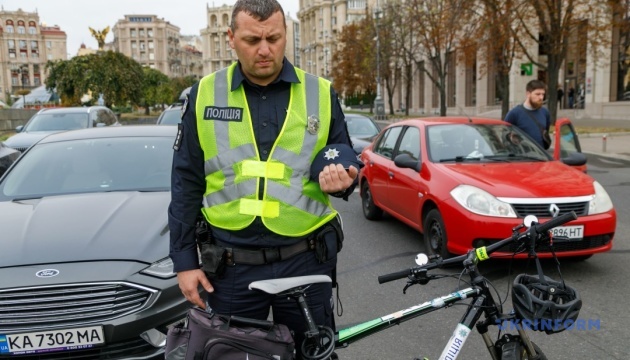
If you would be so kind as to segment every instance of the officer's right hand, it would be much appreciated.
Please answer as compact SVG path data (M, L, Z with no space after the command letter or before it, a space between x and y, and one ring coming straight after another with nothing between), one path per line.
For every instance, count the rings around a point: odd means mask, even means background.
M189 302L203 309L207 308L204 302L199 295L198 287L199 283L208 293L212 293L214 290L212 286L202 270L200 269L195 269L191 270L183 271L177 273L177 277L180 289L182 293Z

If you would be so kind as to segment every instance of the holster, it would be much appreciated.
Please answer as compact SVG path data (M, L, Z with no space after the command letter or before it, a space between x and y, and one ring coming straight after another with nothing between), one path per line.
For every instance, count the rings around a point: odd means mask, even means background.
M319 262L323 263L328 261L335 257L337 253L342 249L344 237L340 220L339 218L335 218L326 224L315 234L316 256Z
M201 258L202 268L206 276L210 279L220 276L224 273L226 264L227 252L227 248L217 245L213 237L208 224L203 216L200 216L196 223L195 235Z

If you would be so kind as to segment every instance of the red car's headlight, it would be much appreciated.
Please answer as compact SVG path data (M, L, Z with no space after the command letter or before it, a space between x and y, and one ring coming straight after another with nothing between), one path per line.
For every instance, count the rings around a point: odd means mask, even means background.
M516 218L517 217L511 205L497 199L497 198L485 191L476 187L468 185L460 185L451 191L451 196L462 206L466 209L476 214L488 216L512 218Z

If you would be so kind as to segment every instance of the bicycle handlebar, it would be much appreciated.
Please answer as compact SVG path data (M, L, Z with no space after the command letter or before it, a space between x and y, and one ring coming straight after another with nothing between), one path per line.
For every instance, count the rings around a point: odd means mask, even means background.
M530 228L523 232L497 242L486 247L478 248L466 254L444 260L443 261L428 263L424 265L384 275L377 277L380 284L404 278L417 272L424 269L428 270L462 262L471 257L481 260L485 260L487 256L504 246L517 240L536 239L538 235L547 233L549 230L573 220L577 219L576 213L572 211L542 223L533 224ZM483 259L479 254L483 254Z

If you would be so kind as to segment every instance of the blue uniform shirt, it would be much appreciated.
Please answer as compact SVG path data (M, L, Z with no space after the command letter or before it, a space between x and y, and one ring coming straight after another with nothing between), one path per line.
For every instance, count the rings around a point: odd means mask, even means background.
M206 186L205 181L203 152L200 146L197 132L195 107L198 88L198 82L192 88L189 94L187 106L183 109L181 127L181 141L173 158L171 191L172 197L168 212L168 220L170 231L170 256L174 263L175 272L199 268L199 263L194 233L196 220L202 207L202 200ZM283 68L278 78L268 86L259 86L248 81L237 66L235 70L231 86L232 91L240 86L244 87L251 115L253 128L261 160L265 161L283 125L290 98L290 85L299 81L292 64L285 58L283 62ZM258 217L249 227L236 231L229 231L213 227L210 229L215 239L233 246L258 248L290 245L302 239L282 236L269 231ZM344 116L336 93L331 86L332 116L328 144L346 143L352 146L347 130ZM354 190L353 185L344 195Z

